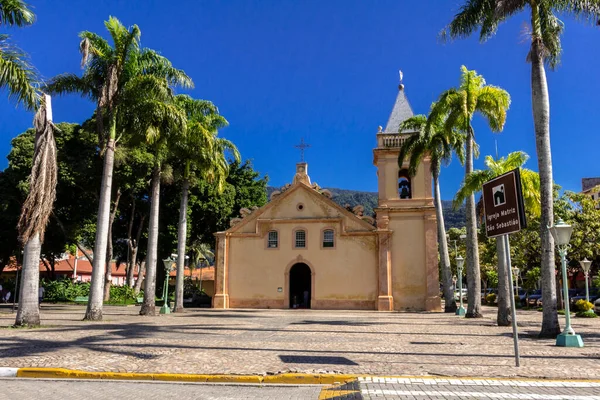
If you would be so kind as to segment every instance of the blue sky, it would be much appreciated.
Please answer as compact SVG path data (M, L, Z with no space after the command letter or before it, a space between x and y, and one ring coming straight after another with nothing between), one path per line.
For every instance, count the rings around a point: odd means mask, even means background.
M303 137L313 146L305 152L311 178L322 186L375 191L377 186L372 154L378 125L385 125L397 93L398 69L403 70L406 93L416 113L426 113L431 102L445 89L457 85L462 64L483 74L489 84L499 85L511 93L512 102L504 132L493 135L480 119L475 121L475 131L482 155L474 167L483 168L483 155L495 154L495 139L500 156L522 149L532 157L527 166L537 171L530 91L530 66L525 62L528 46L525 30L527 14L521 14L501 26L496 37L484 44L479 44L476 37L447 44L438 43L437 34L457 11L460 1L375 1L327 0L286 1L282 0L172 1L73 1L29 0L38 17L36 24L24 29L3 29L31 56L31 60L46 79L62 72L79 72L78 32L88 30L105 35L103 21L113 14L126 25L137 24L142 31L142 45L159 51L192 77L196 87L189 92L192 96L213 101L231 124L220 133L236 143L244 158L251 158L257 170L269 176L271 185L280 186L291 181L299 154L293 146ZM580 190L581 177L599 176L598 153L600 138L597 125L600 52L600 29L565 19L563 64L554 72L548 71L551 106L551 134L555 180L567 190ZM0 92L0 169L5 167L11 139L31 125L32 115L8 102L5 91ZM54 99L54 121L81 122L90 116L95 105L74 95ZM455 161L441 173L442 197L449 200L460 185L464 169Z

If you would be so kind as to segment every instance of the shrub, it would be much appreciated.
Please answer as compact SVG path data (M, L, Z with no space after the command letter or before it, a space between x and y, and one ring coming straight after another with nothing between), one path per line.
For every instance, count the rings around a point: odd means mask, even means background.
M487 295L486 294L485 300L488 305L494 305L496 300L497 295L495 293L491 293Z
M134 289L126 285L120 286L111 285L110 290L110 303L119 304L135 304L137 296L143 296L142 292L138 295L136 295Z
M515 295L514 298L515 306L516 308L520 308L522 306L520 297L519 295Z
M61 280L49 281L42 280L42 285L45 289L44 298L45 301L54 302L59 302L74 301L76 297L83 296L88 296L90 291L90 282L74 282L69 279L59 279Z
M583 299L579 299L575 304L575 308L578 312L579 311L585 312L593 309L593 304Z

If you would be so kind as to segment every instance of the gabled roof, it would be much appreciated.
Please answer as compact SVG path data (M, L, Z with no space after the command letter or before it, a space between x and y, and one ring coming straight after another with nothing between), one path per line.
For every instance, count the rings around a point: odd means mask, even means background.
M399 89L397 97L391 113L384 131L384 133L393 133L397 134L401 123L414 115L413 111L407 98L402 84Z
M225 231L227 233L232 233L238 231L242 227L257 219L268 210L281 203L295 192L299 190L304 190L316 199L323 202L329 206L340 211L343 216L353 219L359 223L367 231L372 231L376 230L376 227L370 224L338 204L324 195L318 192L311 187L301 182L297 182L284 192L279 195L264 206L256 210L244 218L238 223Z

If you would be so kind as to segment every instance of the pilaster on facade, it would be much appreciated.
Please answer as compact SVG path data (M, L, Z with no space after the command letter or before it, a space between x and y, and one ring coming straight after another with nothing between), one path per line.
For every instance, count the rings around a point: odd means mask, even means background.
M213 300L213 308L225 309L229 308L228 279L228 238L225 232L219 232L215 234L217 240L215 255L215 294Z
M440 296L438 260L437 223L435 212L428 212L423 215L424 225L425 257L426 279L426 294L425 307L426 311L441 311L441 300Z

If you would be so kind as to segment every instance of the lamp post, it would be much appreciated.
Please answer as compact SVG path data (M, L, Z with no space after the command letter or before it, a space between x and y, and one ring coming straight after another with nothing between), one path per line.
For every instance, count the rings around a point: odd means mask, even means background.
M587 302L589 302L589 286L588 281L589 273L592 262L584 258L585 259L580 261L580 264L583 270L585 278L586 299Z
M513 276L514 274L514 279L516 284L515 289L515 295L519 296L519 284L518 280L519 276L519 271L520 271L518 267L513 267L512 270Z
M169 258L163 260L164 267L165 271L165 281L163 289L163 298L164 302L159 312L161 314L170 314L171 312L168 303L168 283L171 270L173 262L174 262L173 258L169 257Z
M572 233L573 227L567 224L560 218L553 227L548 227L553 237L561 259L563 283L563 293L565 308L566 326L562 333L557 336L556 343L557 346L568 347L583 347L583 342L581 336L575 333L571 326L568 287L566 265L566 256L568 251L570 238Z
M459 293L460 305L455 314L460 316L464 316L465 314L465 310L463 306L462 280L462 271L464 263L464 259L463 257L459 255L460 256L456 257L457 269L459 277L458 279L459 285Z

